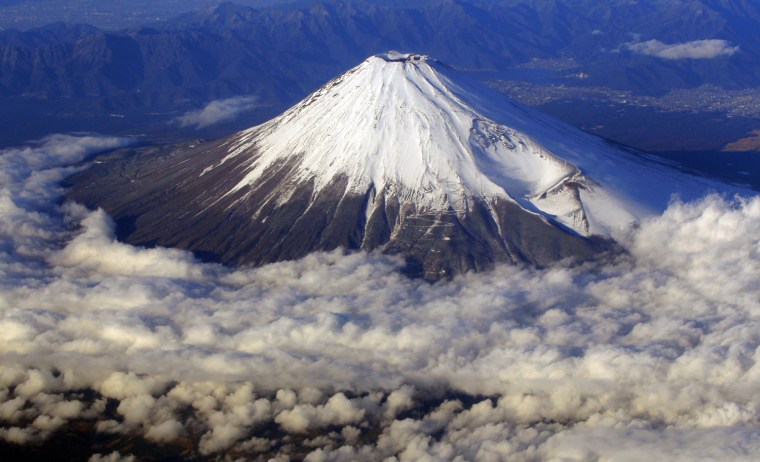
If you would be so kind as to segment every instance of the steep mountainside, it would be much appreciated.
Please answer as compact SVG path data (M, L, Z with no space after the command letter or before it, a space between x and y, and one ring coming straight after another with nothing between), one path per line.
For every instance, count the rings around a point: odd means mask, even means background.
M689 200L721 185L701 181L615 149L590 136L510 102L425 55L390 53L374 56L335 79L275 119L215 143L180 149L163 155L142 155L101 160L93 169L72 179L72 198L92 206L102 206L127 228L126 239L134 244L176 246L232 264L256 264L301 257L313 251L345 247L406 255L412 269L430 279L488 267L497 261L546 265L564 259L587 259L613 246L611 238L646 216L664 209L674 192Z

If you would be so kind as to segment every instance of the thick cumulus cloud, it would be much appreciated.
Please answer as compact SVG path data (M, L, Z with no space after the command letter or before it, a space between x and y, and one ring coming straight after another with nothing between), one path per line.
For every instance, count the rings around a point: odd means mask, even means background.
M727 57L731 56L739 51L739 45L735 46L725 40L716 39L698 40L681 43L667 44L655 39L640 42L638 41L625 43L622 47L634 53L670 60L691 59L711 59L721 57Z
M249 96L240 96L236 97L212 101L203 108L198 110L189 112L176 118L174 121L183 127L193 127L197 129L205 128L216 124L234 119L243 112L249 111L255 107L258 98Z
M211 459L221 454L252 460L348 461L353 460L552 460L561 461L636 460L645 452L654 460L758 460L760 448L760 197L739 199L710 196L696 203L673 203L664 214L641 224L623 243L630 253L604 266L539 270L506 266L432 285L398 275L400 261L383 255L324 253L256 269L235 270L197 262L189 255L169 249L137 249L115 241L111 220L101 211L88 211L74 204L56 205L57 181L69 171L50 143L40 161L22 161L24 149L0 154L4 174L0 228L0 439L13 444L39 443L78 422L115 445L93 449L90 460L139 460L138 447L118 441L136 438Z

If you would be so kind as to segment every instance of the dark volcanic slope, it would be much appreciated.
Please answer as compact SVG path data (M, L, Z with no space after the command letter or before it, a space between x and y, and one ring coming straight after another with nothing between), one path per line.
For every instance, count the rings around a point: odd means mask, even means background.
M311 184L302 184L287 202L279 207L270 193L274 185L286 178L293 165L283 163L267 173L266 180L240 190L234 195L223 196L241 176L242 155L202 175L203 170L228 152L225 140L190 148L180 148L164 154L157 148L130 149L102 158L91 168L70 178L67 184L73 187L68 197L91 207L101 206L117 220L121 238L132 244L149 246L158 245L192 250L202 258L232 264L262 264L302 257L311 252L338 248L376 250L406 256L410 273L432 280L466 271L488 268L495 262L523 263L545 265L567 258L587 259L609 247L610 242L597 238L585 238L569 233L507 201L497 201L494 207L497 223L484 204L478 204L462 219L455 212L422 213L410 205L400 206L398 198L370 187L364 195L344 195L345 185L339 180L313 197ZM366 211L372 200L384 205L367 218Z

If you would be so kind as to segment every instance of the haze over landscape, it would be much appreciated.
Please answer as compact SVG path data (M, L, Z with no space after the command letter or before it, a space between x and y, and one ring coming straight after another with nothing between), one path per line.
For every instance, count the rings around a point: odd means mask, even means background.
M757 92L760 87L760 7L746 0L547 1L521 0L328 1L168 2L154 7L141 1L104 2L39 0L0 2L0 341L0 460L23 460L538 461L722 460L755 461L760 457L760 154Z

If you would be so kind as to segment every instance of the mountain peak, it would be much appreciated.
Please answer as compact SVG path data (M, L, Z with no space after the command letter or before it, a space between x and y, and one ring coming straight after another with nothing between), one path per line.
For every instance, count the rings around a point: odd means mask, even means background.
M215 143L181 150L134 167L134 171L151 172L127 183L107 170L88 177L89 190L72 195L77 199L133 221L129 242L186 247L229 263L262 263L302 257L310 252L343 247L403 254L417 273L431 279L489 266L498 261L545 265L569 258L586 259L613 247L609 238L643 218L665 209L673 193L690 200L719 185L706 183L611 146L601 140L514 103L423 54L390 52L374 56L329 82L278 117Z
M425 210L451 210L460 214L469 209L474 198L489 203L497 198L518 203L535 210L530 198L545 195L548 190L571 180L581 182L579 169L551 154L522 134L489 118L472 105L463 88L445 73L447 69L423 54L392 52L374 56L330 82L279 117L241 134L220 166L229 159L246 154L256 145L261 154L251 159L246 168L247 173L228 194L251 189L274 166L290 161L294 164L293 181L280 187L278 196L288 198L300 183L313 182L317 192L330 187L340 178L346 179L348 192L363 194L370 187L380 191L389 191ZM551 211L565 225L584 235L591 231L577 201L571 200L558 209L555 204Z
M245 174L226 194L243 202L277 165L292 165L288 181L276 186L278 201L286 201L302 184L312 184L316 194L344 182L346 194L364 194L370 189L389 193L425 211L450 211L461 216L471 209L474 201L486 204L499 200L511 202L582 235L611 235L668 204L672 192L668 171L656 166L640 167L640 161L591 137L511 102L426 55L391 51L371 57L327 84L277 118L241 133L230 144L229 153L212 170L237 157ZM681 192L688 196L703 190L701 185L685 182ZM379 204L368 204L370 211Z

